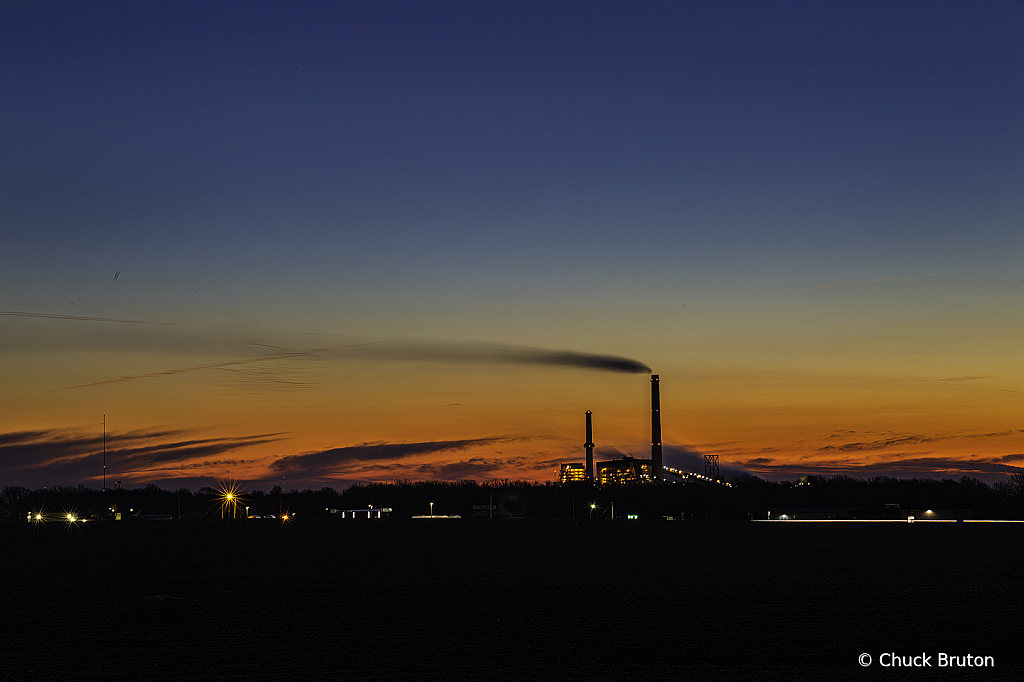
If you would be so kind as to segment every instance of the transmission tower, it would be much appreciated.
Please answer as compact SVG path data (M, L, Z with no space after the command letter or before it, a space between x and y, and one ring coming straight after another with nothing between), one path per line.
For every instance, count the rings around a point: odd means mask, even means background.
M714 454L712 455L704 455L705 463L704 476L712 480L718 480L720 475L719 464L719 455Z

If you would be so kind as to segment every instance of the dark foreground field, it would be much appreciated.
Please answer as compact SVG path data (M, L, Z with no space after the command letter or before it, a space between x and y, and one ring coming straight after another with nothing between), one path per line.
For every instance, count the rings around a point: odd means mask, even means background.
M273 520L91 523L72 531L10 523L0 526L2 572L0 682L31 680L540 680L879 680L1024 679L1022 644L1024 524L791 524L779 523L394 520L348 523L328 518L283 526ZM937 653L993 655L996 668L938 669ZM878 659L883 652L931 655L931 669L881 668ZM868 669L857 664L862 652L874 657Z

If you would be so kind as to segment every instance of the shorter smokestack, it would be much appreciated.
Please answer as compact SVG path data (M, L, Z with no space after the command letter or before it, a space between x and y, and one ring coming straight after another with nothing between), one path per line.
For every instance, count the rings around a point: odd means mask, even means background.
M653 374L651 378L652 424L652 435L651 439L652 455L652 478L659 481L663 479L662 436L661 430L660 407L660 382L659 375Z
M586 480L591 483L594 479L594 463L593 452L594 446L592 434L592 415L590 410L586 410L586 441L584 445L586 452Z

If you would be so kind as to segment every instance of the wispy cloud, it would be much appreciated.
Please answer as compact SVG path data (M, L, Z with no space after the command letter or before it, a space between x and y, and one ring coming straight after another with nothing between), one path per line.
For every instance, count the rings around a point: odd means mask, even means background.
M924 434L906 434L892 435L871 440L857 441L836 445L825 445L820 447L816 450L821 453L833 452L838 453L875 451L920 444L964 438L976 439L1005 437L1024 433L1024 429L1018 430L1006 430L980 433ZM852 431L835 432L826 439L844 437L857 433Z
M947 436L902 435L871 441L854 442L837 445L828 445L817 448L818 452L835 452L840 453L872 451L896 447L902 447L913 444L929 443L939 440L947 440L953 436Z
M461 451L477 447L529 440L529 437L515 436L494 437L460 440L405 443L394 443L374 442L282 457L271 464L272 469L281 472L313 474L317 473L324 474L337 472L341 467L351 471L354 466L407 459L419 455L446 452Z
M1024 461L1024 453L1016 453L1002 456L994 459L995 462L1001 463L1015 461Z
M106 455L109 474L133 480L145 473L150 480L157 473L196 468L211 457L281 440L281 434L261 434L250 436L188 439L180 439L183 432L171 430L106 433ZM70 429L59 429L48 431L28 431L0 434L0 475L8 480L13 477L54 482L80 481L94 479L102 473L101 462L103 447L103 436ZM236 466L240 460L231 460Z
M774 477L806 474L825 475L848 475L864 477L877 476L916 477L938 477L1006 474L1023 471L1022 467L1010 465L1006 463L1024 460L1024 454L1012 454L1003 456L970 458L958 457L926 456L895 457L891 459L878 459L867 462L854 462L846 460L823 460L800 463L782 462L772 463L757 459L743 460L740 464L759 474Z
M484 480L526 474L557 468L564 459L548 460L536 460L522 456L504 457L478 457L459 460L448 460L420 463L405 462L401 461L384 464L360 464L353 472L364 478L380 476L385 478L406 477L451 480L473 479Z
M974 376L958 377L944 379L914 379L914 381L949 385L974 389L1018 393L1024 393L1024 391L969 383L975 380L990 378L992 377Z
M494 478L496 474L507 471L511 468L517 468L516 465L521 463L492 458L474 457L463 461L426 463L417 466L413 469L418 476L447 480Z

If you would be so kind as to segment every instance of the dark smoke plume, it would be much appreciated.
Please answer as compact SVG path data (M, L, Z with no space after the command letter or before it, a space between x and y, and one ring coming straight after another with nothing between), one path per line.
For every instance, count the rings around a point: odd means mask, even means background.
M392 342L358 349L355 354L384 361L419 361L464 364L518 364L572 367L624 373L650 373L650 368L641 362L626 357L569 351L551 350L501 344L471 343L438 343Z

